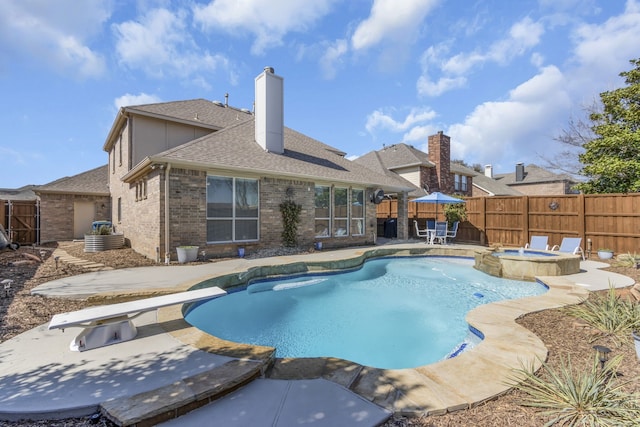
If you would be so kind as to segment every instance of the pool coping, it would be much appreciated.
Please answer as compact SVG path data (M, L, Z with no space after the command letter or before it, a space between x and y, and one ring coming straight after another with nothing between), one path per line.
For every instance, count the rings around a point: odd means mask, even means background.
M529 368L538 369L547 357L548 351L543 342L532 332L516 323L516 319L533 312L579 303L588 297L589 291L563 276L544 276L536 278L549 287L549 291L543 295L486 304L473 309L466 317L468 324L482 332L485 340L454 358L411 369L378 369L335 358L314 358L286 359L274 358L275 349L268 347L253 346L226 341L203 332L185 322L181 306L168 307L158 310L158 320L168 333L183 343L206 351L247 361L256 360L265 362L264 377L279 379L306 379L323 378L344 386L360 396L398 415L416 416L435 415L471 408L508 392L514 369ZM406 256L429 255L473 258L473 254L483 247L460 245L437 246L420 244L408 244L391 247L366 247L256 260L244 266L212 277L223 277L232 288L234 283L228 279L250 271L261 273L268 267L273 267L278 271L284 271L293 266L293 270L299 269L302 261L311 271L324 271L356 267L369 258L384 256ZM203 280L197 280L181 284L182 289L192 288Z

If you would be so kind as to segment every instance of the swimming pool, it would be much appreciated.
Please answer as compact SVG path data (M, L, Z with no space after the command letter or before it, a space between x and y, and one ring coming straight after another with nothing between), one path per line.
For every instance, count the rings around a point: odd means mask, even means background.
M360 269L338 274L314 274L253 282L245 290L214 300L192 306L185 315L187 322L212 335L231 341L276 347L276 357L334 357L377 368L395 369L415 367L433 363L459 351L462 346L473 345L473 340L468 341L469 329L464 317L473 307L495 301L543 294L547 288L538 283L499 279L475 270L471 259L427 257L373 259L365 262Z

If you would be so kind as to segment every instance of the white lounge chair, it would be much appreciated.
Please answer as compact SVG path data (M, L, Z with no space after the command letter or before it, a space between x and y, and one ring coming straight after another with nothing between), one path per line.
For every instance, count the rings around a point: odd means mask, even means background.
M532 236L531 238L531 242L525 244L525 249L544 250L549 250L548 240L548 236Z
M580 254L585 261L585 257L583 249L581 247L581 238L573 238L565 237L562 241L560 246L556 245L552 246L552 250L556 250L559 252L573 254Z

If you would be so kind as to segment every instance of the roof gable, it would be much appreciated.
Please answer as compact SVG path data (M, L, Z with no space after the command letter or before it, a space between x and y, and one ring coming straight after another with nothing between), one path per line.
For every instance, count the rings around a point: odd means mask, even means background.
M80 194L103 195L109 195L108 180L108 166L104 165L97 168L68 177L61 178L51 182L34 188L35 193L57 193Z

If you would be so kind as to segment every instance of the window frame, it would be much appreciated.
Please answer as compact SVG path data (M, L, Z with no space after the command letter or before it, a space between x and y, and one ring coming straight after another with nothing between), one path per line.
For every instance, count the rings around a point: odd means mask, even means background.
M206 203L206 236L207 244L218 244L239 243L256 242L260 240L260 180L256 178L241 177L218 175L211 175L207 174L207 187L205 205ZM231 216L210 216L208 207L209 203L209 194L208 187L210 178L221 178L227 180L231 180ZM255 195L256 199L256 216L238 216L237 207L237 184L238 180L250 181L255 183L256 189ZM209 226L210 222L230 222L231 240L210 240L209 231ZM256 235L255 239L241 239L237 238L237 228L240 222L255 222Z

